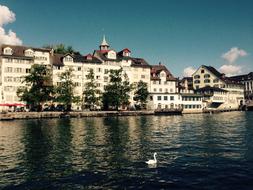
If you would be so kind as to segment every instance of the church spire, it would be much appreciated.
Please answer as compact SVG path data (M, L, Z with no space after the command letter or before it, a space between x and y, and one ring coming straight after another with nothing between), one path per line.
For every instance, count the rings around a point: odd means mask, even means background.
M103 35L103 39L101 45L100 46L100 50L108 50L109 48L109 44L106 42L105 35Z

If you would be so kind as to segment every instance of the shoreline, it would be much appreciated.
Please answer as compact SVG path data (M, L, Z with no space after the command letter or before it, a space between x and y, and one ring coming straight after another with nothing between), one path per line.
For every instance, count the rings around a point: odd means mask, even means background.
M155 110L144 110L142 111L93 111L73 112L14 112L0 113L0 121L10 121L18 119L18 120L23 119L41 119L60 118L72 118L93 117L107 117L128 116L133 116L152 115L156 115L154 111ZM202 112L190 112L184 113L184 112L180 115L189 114L198 114L217 113L226 112L237 111L241 111L239 110L234 109L232 110L212 110L208 111L206 110ZM171 113L173 114L168 114L168 116L171 115L177 115L179 114L175 114ZM165 115L167 114L162 114Z
M16 112L0 113L0 121L7 121L7 120L11 121L17 119L41 119L60 118L74 118L91 117L95 117L124 116L131 116L150 115L154 115L154 111L86 111L82 112Z

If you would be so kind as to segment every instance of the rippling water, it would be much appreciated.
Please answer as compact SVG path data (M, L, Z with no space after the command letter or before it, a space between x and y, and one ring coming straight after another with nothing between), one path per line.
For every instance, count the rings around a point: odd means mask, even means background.
M152 116L97 118L65 119L37 120L19 120L8 122L0 122L0 189L113 189L241 189L253 189L253 112L230 112L210 115L202 114L175 116ZM144 161L152 158L154 152L158 152L158 163L156 167L148 167Z

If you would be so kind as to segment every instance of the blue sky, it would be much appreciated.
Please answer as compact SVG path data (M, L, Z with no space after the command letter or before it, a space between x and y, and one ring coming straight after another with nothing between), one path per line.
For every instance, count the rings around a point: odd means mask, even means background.
M87 54L98 48L98 46L102 39L102 35L105 34L108 41L112 48L118 51L126 47L132 50L132 55L136 57L143 57L151 64L156 64L160 61L167 66L175 76L182 76L183 70L188 67L189 70L196 68L203 64L213 66L228 74L247 73L253 70L253 0L170 0L142 1L130 0L126 1L108 0L105 1L101 0L94 1L90 0L75 0L71 1L61 0L48 1L30 0L0 0L0 5L6 6L16 15L16 21L2 25L6 33L11 29L23 43L23 44L38 47L48 44L62 43L72 46L83 54ZM227 52L226 58L221 57Z

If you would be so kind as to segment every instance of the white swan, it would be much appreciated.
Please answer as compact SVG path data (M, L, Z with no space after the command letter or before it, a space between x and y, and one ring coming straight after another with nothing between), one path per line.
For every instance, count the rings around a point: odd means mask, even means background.
M154 156L154 160L149 160L145 162L150 165L158 163L157 162L156 156L157 154L155 151Z

